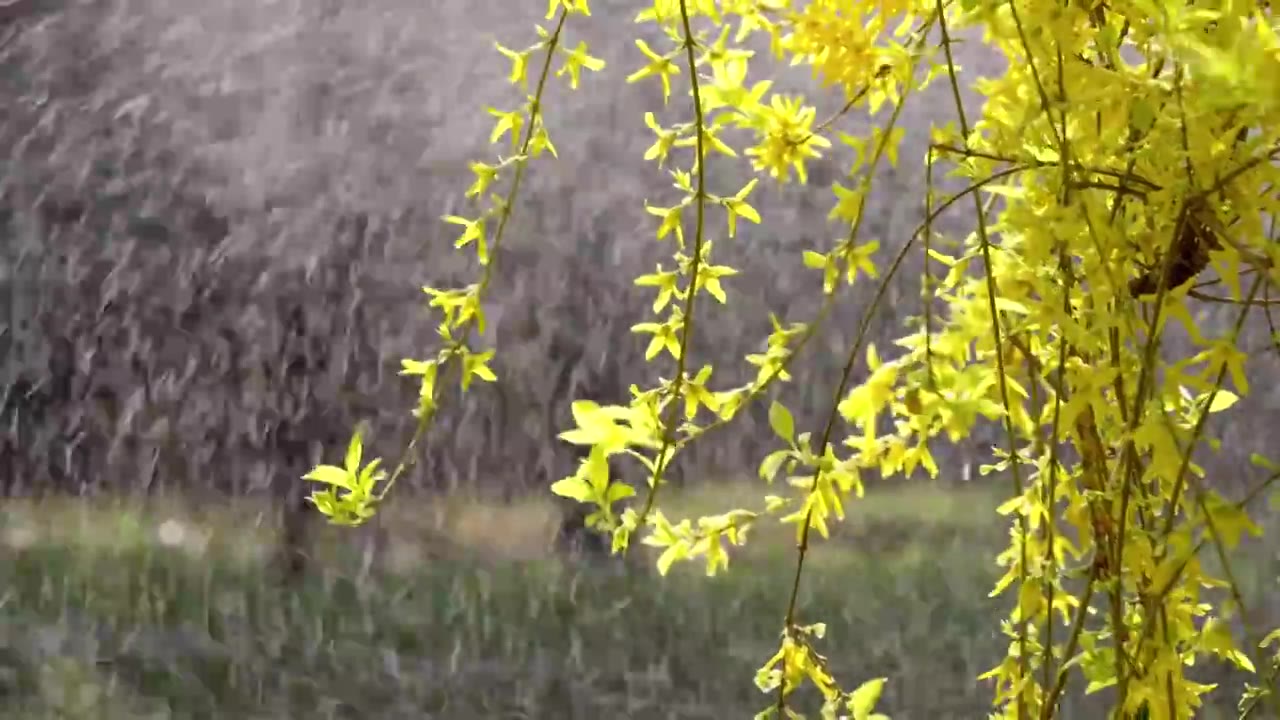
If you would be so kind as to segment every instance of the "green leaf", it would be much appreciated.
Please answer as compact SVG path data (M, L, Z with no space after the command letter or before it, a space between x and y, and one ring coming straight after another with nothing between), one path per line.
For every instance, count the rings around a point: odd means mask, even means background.
M875 678L864 683L851 693L848 703L848 708L852 712L854 720L871 720L874 709L879 700L887 678Z
M771 483L784 463L790 455L790 451L786 450L781 450L770 453L762 462L759 469L759 477Z
M1258 647L1265 648L1275 643L1280 642L1280 628L1277 628L1269 633L1269 634L1261 640Z
M354 475L359 469L362 456L362 440L360 431L353 434L345 458L345 467L348 473Z
M1133 128L1144 133L1151 129L1154 125L1157 118L1157 111L1152 105L1150 99L1140 97L1133 107L1131 113Z
M378 470L381 463L381 458L375 458L359 472L357 484L361 491L371 495L375 484L385 477L386 473Z
M590 484L597 495L603 495L609 483L609 467L607 458L600 445L592 447L587 462L587 471Z
M1238 546L1243 535L1247 533L1256 537L1262 535L1262 530L1248 515L1244 509L1224 499L1216 493L1209 492L1204 496L1204 508L1228 549L1234 549Z
M1280 466L1279 466L1266 457L1258 453L1254 453L1250 455L1250 462L1255 466L1274 472L1280 471Z
M586 502L592 498L592 489L586 480L576 476L571 476L558 481L551 486L551 490L554 494L581 502Z
M623 552L628 548L631 534L631 530L623 525L614 530L612 537L611 548L612 554L619 554Z
M1200 635L1200 646L1206 650L1233 663L1239 668L1251 673L1256 672L1256 668L1246 655L1237 648L1229 625L1225 622L1218 618L1209 618L1205 623Z
M622 482L617 482L610 485L605 499L611 504L635 495L635 490L632 486Z
M790 500L786 498L774 495L769 495L765 497L767 512L774 512L784 507L790 503Z
M779 438L785 440L790 444L794 444L794 420L790 411L776 400L771 403L768 416L771 428Z
M1004 297L997 297L995 303L998 311L1007 312L1024 315L1029 314L1029 309L1023 304Z
M305 475L303 479L311 481L324 483L346 489L352 489L352 474L341 468L330 465L320 465Z

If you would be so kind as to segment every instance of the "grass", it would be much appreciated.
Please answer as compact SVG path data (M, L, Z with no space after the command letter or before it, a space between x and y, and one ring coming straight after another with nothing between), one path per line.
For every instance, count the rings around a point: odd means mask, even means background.
M361 533L327 528L316 541L316 571L291 592L270 583L266 570L273 530L265 512L249 503L198 508L176 503L52 501L4 507L0 593L0 716L8 718L748 718L768 701L752 684L753 673L774 648L794 560L786 529L762 529L723 577L707 579L697 566L679 566L665 579L645 569L614 573L564 560L549 552L556 514L543 498L504 507L460 496L422 507L406 496L383 520L391 542L376 569L361 579ZM802 592L803 621L828 623L826 650L837 676L849 683L889 675L883 706L895 719L985 717L990 691L974 679L999 659L1005 642L996 632L1005 601L987 599L1005 530L992 513L997 497L981 488L945 490L927 485L876 490L852 506L848 526L817 550ZM728 485L671 492L668 505L694 514L752 502L752 489ZM1090 717L1085 707L1067 706L1067 717Z

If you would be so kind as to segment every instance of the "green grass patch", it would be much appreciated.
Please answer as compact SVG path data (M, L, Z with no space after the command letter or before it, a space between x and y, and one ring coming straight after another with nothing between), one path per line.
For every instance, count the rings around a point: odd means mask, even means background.
M285 591L265 571L274 532L267 513L246 503L194 511L171 506L66 501L7 506L2 516L4 562L0 566L0 707L4 717L637 718L748 718L769 700L752 685L753 672L774 650L795 563L792 528L763 526L722 577L706 578L698 564L682 565L661 579L647 567L623 572L570 564L548 552L556 518L549 500L506 506L459 498L434 503L406 498L385 520L398 560L386 562L360 582L357 531L326 530L317 544L318 569L299 586ZM990 690L974 680L1000 658L1006 641L996 632L1007 601L986 597L998 573L992 561L1008 534L992 512L998 497L981 490L906 486L878 490L851 504L848 525L816 548L801 589L802 622L827 622L826 652L838 677L849 683L889 675L883 706L895 718L973 718L985 716ZM695 514L754 504L751 490L724 486L669 493L665 505Z

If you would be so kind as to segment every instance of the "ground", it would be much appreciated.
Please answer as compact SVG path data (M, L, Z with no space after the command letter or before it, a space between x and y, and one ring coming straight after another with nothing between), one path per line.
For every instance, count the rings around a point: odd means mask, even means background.
M789 528L764 528L734 557L729 575L708 580L696 565L682 565L660 579L648 555L629 572L569 563L551 553L557 507L549 496L503 505L462 497L427 501L403 497L384 518L389 541L373 564L364 556L369 533L336 528L322 533L315 549L318 570L299 587L282 591L269 580L271 515L252 503L104 502L73 500L5 505L0 588L0 717L17 718L690 718L750 717L768 701L751 683L755 669L773 652L795 555ZM994 511L1000 488L975 484L951 489L926 484L872 489L832 540L816 548L801 595L802 620L827 622L826 652L838 677L851 684L881 675L889 677L882 708L895 719L984 717L991 688L976 680L1004 651L997 624L1007 600L987 598L998 572L993 560L1008 532ZM700 514L759 496L759 486L710 484L668 495L666 506ZM1246 550L1237 570L1255 598L1275 582L1278 558L1260 546ZM1065 718L1093 717L1088 706L1067 706ZM1236 683L1219 668L1202 668L1204 676ZM1235 705L1225 690L1215 711Z

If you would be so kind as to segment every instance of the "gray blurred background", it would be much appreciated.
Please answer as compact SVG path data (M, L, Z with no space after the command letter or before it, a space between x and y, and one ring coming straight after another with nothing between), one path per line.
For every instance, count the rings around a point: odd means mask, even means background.
M470 161L494 159L487 107L512 108L518 100L493 41L524 48L541 13L537 3L265 1L189 3L171 0L22 0L5 6L1 132L8 149L0 182L0 383L5 389L0 471L10 492L179 487L187 490L288 495L311 464L339 454L357 420L372 422L371 453L397 457L409 429L413 384L396 376L400 359L431 354L434 324L419 287L467 284L478 272L439 217L472 212L462 197ZM565 41L585 40L609 65L572 92L557 80L547 101L547 121L561 158L534 161L487 300L499 382L459 397L451 391L421 462L404 486L418 488L484 487L506 495L543 487L571 467L555 437L575 396L623 403L628 383L651 383L666 365L647 366L630 326L645 316L651 295L629 281L671 254L671 246L655 242L645 200L661 205L675 197L667 176L639 158L651 140L643 111L663 113L658 83L623 84L642 58L631 41L637 31L655 41L652 28L633 25L634 3L596 0L593 17L572 20ZM751 369L741 358L761 347L771 310L787 321L808 321L821 300L799 250L825 246L844 230L826 222L830 186L850 160L838 143L828 160L814 164L809 188L762 183L752 198L766 220L716 244L717 261L743 271L727 281L729 306L702 305L692 361L715 364L720 386L741 381ZM877 176L862 237L882 241L882 268L922 217L927 128L955 117L944 82L910 100L901 120L908 133L900 166ZM875 283L863 280L843 297L830 325L799 360L785 397L802 427L812 427L829 411L830 393ZM682 459L679 478L724 478L752 473L770 438L761 402L733 431L714 433ZM1231 440L1217 462L1234 471L1280 416L1274 356L1255 363L1256 395L1230 414L1242 422L1213 429ZM920 259L913 253L875 320L872 338L884 349L919 308ZM970 34L958 51L965 81L1001 71L1002 60ZM980 431L964 448L936 450L947 479L997 437ZM732 193L750 177L744 162L714 158L712 189ZM788 88L816 90L804 69L780 70L762 53L755 72ZM939 228L960 237L972 227L970 203L960 202ZM838 124L847 133L865 132L873 121L855 114ZM839 106L830 93L817 92L820 119ZM1230 311L1196 308L1208 326Z

